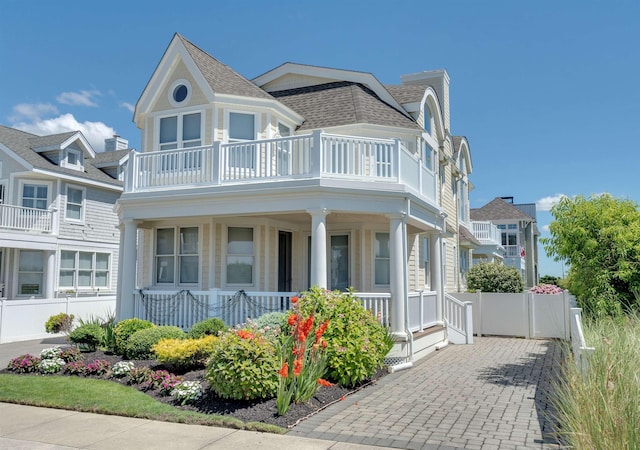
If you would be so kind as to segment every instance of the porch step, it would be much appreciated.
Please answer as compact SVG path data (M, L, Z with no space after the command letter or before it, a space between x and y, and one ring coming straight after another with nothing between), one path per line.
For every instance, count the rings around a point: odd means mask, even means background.
M446 328L440 325L436 325L420 332L413 333L413 360L416 361L436 350L437 346L444 343L446 336ZM411 360L410 351L410 347L408 342L397 342L384 360L384 364L390 371L394 371L394 367L405 365Z

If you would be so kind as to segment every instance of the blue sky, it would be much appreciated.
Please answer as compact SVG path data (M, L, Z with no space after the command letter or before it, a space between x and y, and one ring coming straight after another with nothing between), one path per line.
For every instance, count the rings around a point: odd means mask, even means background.
M399 84L401 74L445 68L451 77L451 132L469 138L473 162L471 207L480 207L497 196L513 196L518 203L538 203L538 226L544 237L551 218L547 208L560 195L606 193L640 202L640 149L634 135L640 124L640 1L528 1L370 1L327 0L319 2L193 1L178 4L138 1L91 2L72 0L66 2L3 0L0 18L0 123L40 134L81 129L99 151L105 138L116 132L140 149L140 133L132 122L132 109L175 31L248 78L252 78L287 61L371 72L383 83ZM562 275L562 266L545 257L541 246L540 274Z

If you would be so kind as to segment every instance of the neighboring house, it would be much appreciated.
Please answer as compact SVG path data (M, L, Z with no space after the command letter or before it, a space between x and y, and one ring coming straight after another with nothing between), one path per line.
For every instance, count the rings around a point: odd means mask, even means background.
M539 279L538 264L538 239L539 233L536 220L536 209L535 204L513 204L513 197L498 197L480 208L471 210L471 217L474 221L483 222L489 222L495 225L500 233L501 243L504 250L504 263L519 270L522 276L526 287L531 287L537 284ZM496 259L486 258L490 261Z
M383 305L377 313L388 322L401 350L413 355L422 348L444 341L447 316L445 285L453 290L459 276L461 248L458 243L458 225L468 222L468 191L471 162L467 140L450 136L449 77L444 69L403 76L401 85L385 86L370 73L286 63L249 81L176 33L136 104L134 120L142 132L142 152L131 153L124 191L116 206L124 230L122 238L123 263L120 268L118 318L139 316L187 327L195 310L215 313L211 298L231 298L234 292L287 307L289 297L312 286L343 290L352 287L370 304ZM410 344L413 331L435 330L430 343ZM467 215L459 221L459 210Z
M80 131L43 136L39 136L0 125L0 297L11 299L49 299L67 295L90 295L114 293L116 289L120 239L117 216L112 209L122 191L121 168L130 153L125 141L117 137L106 141L115 150L97 154Z

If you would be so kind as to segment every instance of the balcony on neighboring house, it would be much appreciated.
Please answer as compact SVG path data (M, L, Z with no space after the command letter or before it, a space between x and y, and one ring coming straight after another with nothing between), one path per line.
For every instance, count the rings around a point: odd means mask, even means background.
M0 204L0 229L5 230L11 230L27 232L32 232L50 234L53 230L53 211L5 204Z
M490 222L473 221L472 223L474 236L484 245L501 245L501 231L497 227L497 226Z
M357 185L363 189L379 189L381 183L397 184L432 203L436 204L437 180L435 174L427 168L418 155L411 152L403 141L346 136L315 132L311 134L271 139L226 143L215 142L212 146L187 148L138 153L132 151L129 163L129 171L125 185L125 193L160 191L171 189L188 189L200 187L225 186L252 183L278 182L305 179L336 179L379 184L375 185Z

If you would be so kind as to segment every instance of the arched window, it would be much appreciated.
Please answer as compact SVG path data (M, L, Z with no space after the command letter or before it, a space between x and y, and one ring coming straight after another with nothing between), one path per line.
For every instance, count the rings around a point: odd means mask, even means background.
M423 111L424 117L424 128L427 133L431 135L432 134L433 124L433 116L427 102L425 102Z

